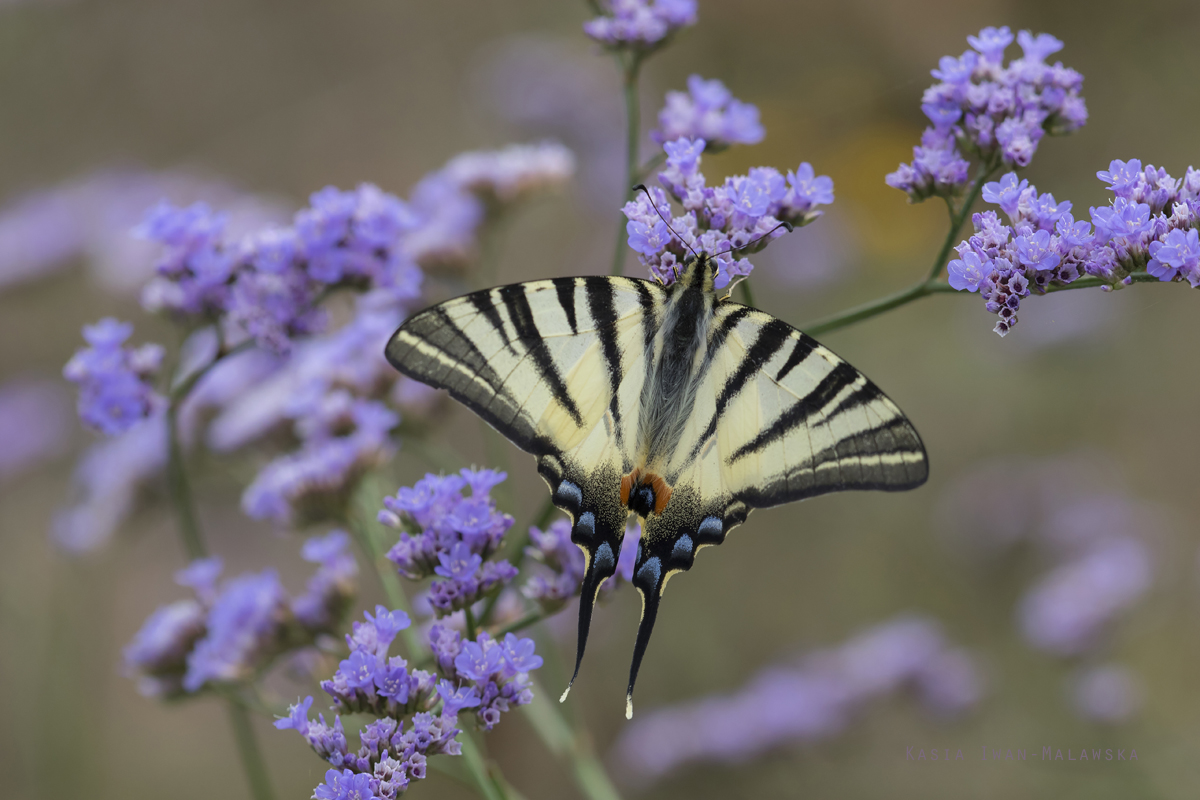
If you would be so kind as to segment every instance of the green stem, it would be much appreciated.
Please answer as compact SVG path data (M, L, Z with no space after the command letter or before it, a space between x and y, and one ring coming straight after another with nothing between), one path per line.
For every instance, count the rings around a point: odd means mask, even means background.
M925 281L918 283L898 292L816 321L800 328L807 334L815 336L853 324L906 304L930 294L957 291L938 280L943 268L974 203L988 178L996 171L996 165L982 163L957 212L949 199L945 199L950 219L950 227Z
M625 58L616 56L623 72L623 90L626 114L626 159L625 182L622 205L633 198L633 186L638 182L641 172L638 163L638 149L640 129L640 110L637 83L641 60L640 53L631 53ZM611 269L611 275L620 276L626 257L626 222L623 213L618 215L618 220L616 241Z
M950 215L950 228L928 276L928 280L932 281L939 277L943 268L946 264L950 252L958 240L958 235L967 218L974 203L988 178L995 172L996 167L992 165L982 164L977 175L956 214L950 199L945 199Z
M528 613L524 616L497 631L495 638L499 639L504 637L507 633L515 633L529 627L535 624L548 616L550 616L539 610Z
M368 561L374 568L391 607L403 611L411 617L411 607L395 567L387 558L375 536L372 524L363 521L361 515L352 508L346 516L345 523ZM401 632L410 656L414 660L419 660L428 654L428 650L415 628L411 626Z
M185 553L189 561L207 557L207 551L199 525L189 480L184 462L184 456L178 430L178 411L184 397L172 396L167 410L168 444L167 479L171 503L176 516L177 528Z
M815 337L836 329L848 326L906 304L930 294L952 292L956 291L947 284L934 279L930 279L913 285L906 289L800 327L803 332Z
M193 387L219 359L215 359L212 363L186 377L175 386L170 393L166 418L168 441L167 478L172 507L175 511L178 533L189 561L206 557L208 553L200 527L185 463L183 450L178 431L178 411ZM272 800L273 796L267 771L246 708L237 698L226 697L227 710L242 764L253 796L257 800ZM224 355L229 355L243 348L239 347Z
M273 795L265 764L252 727L250 718L244 706L230 699L226 704L230 722L234 732L240 759L251 789L251 794L255 800L273 800Z
M584 731L573 729L560 712L559 706L540 684L536 677L531 677L535 698L533 703L522 707L522 711L553 755L568 759L578 787L589 800L620 800L620 796L595 754L589 738Z

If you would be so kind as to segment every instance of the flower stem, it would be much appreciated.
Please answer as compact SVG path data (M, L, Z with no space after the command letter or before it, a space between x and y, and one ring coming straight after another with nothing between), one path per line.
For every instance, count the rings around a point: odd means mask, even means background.
M947 199L947 205L950 212L950 228L939 252L931 268L928 278L931 281L939 277L952 249L976 199L981 191L984 184L997 168L993 165L982 164L959 209L956 213L951 202Z
M562 715L559 706L541 685L536 677L531 676L535 698L532 704L521 707L527 718L553 755L569 760L577 786L589 800L620 800L620 796L594 752L590 739L584 731L573 728Z
M175 513L178 533L189 561L206 557L208 553L198 520L178 430L178 411L191 389L211 365L185 379L171 392L166 417L168 445L167 478L172 507ZM267 771L245 707L236 698L226 698L227 710L242 764L253 796L257 800L272 800L273 796Z
M815 337L831 331L839 329L878 315L930 294L952 292L956 291L947 284L932 278L913 285L906 289L800 327L803 332Z
M184 456L178 430L178 413L182 398L173 396L170 400L166 416L168 443L167 478L172 507L175 513L178 533L186 555L189 561L207 557L207 549L199 525L189 480L184 462Z
M254 800L273 800L273 794L264 761L249 716L245 707L232 699L227 701L227 709L231 725L234 732L240 759L250 787Z
M638 162L638 151L640 128L640 109L637 85L641 62L641 56L637 53L632 53L625 57L618 54L617 59L623 71L623 90L626 114L626 167L622 206L633 198L633 185L638 182L641 172ZM621 276L626 256L626 222L622 212L618 217L617 233L611 272L613 276Z
M950 227L925 281L915 284L904 290L852 308L801 327L802 332L815 336L859 322L931 294L957 291L938 280L973 205L988 178L997 170L996 165L986 163L981 165L960 206L956 211L952 202L946 198Z
M388 560L373 531L374 525L365 521L357 509L351 507L344 521L365 557L375 570L391 608L403 611L411 617L411 607L394 565ZM401 632L410 656L413 660L419 660L429 653L417 631L411 626ZM372 484L368 481L364 481L365 487ZM363 493L359 492L360 499Z

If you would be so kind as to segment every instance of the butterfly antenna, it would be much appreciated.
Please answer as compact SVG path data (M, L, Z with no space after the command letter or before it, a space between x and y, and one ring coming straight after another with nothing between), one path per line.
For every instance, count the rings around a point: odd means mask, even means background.
M748 248L754 244L769 236L781 227L785 228L790 233L794 231L794 226L790 223L785 221L778 224L768 232L758 237L739 248L732 247L725 251L714 255L713 258L738 250L742 250Z
M633 186L634 191L640 190L645 193L653 208L663 221L670 232L691 252L694 257L699 258L699 254L672 228L670 223L658 208L644 183ZM676 279L679 275L676 271Z

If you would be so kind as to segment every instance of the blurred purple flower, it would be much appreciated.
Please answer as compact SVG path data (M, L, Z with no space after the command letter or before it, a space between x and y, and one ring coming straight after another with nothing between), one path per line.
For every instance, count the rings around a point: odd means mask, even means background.
M587 36L611 49L628 49L647 52L661 46L670 35L681 28L696 24L696 0L604 0L600 5L606 13L585 23L583 29Z
M1034 647L1061 656L1078 655L1093 646L1118 615L1134 603L1149 589L1153 573L1149 550L1143 543L1125 535L1098 543L1077 559L1058 568L1038 582L1023 598L1018 609L1019 625L1026 638Z
M755 144L762 141L766 133L759 121L759 112L755 106L737 100L719 80L705 80L694 73L687 80L688 92L671 91L667 93L664 108L658 113L658 127L651 131L650 136L653 141L665 147L677 140L704 140L699 149L684 150L685 160L698 158L700 149L716 152L734 144Z
M513 145L500 150L465 152L453 158L443 168L424 177L413 190L409 209L414 218L413 228L404 238L404 252L419 266L426 269L440 267L463 268L473 260L480 226L489 218L489 214L534 192L561 186L574 174L574 155L559 143L545 142L533 145Z
M138 423L124 433L95 445L86 452L77 465L73 479L79 499L74 505L57 513L52 522L52 537L56 544L68 552L78 554L94 551L108 542L120 524L133 509L138 496L146 485L160 476L167 459L166 413L158 413Z
M163 348L155 344L146 344L135 349L123 346L125 341L132 333L132 325L108 317L93 325L83 327L83 335L91 346L76 352L63 369L64 377L79 387L78 411L83 422L92 428L111 436L125 432L142 420L165 407L165 400L149 386L149 381L160 369L164 353Z
M399 422L398 416L379 403L353 399L343 392L335 409L324 408L305 420L312 426L304 430L305 443L300 450L280 457L263 468L242 495L242 507L247 515L256 519L269 519L281 524L339 518L358 479L369 470L386 462L396 451L389 433Z
M1144 702L1144 684L1131 669L1115 664L1106 664L1101 666L1086 668L1075 675L1071 685L1072 703L1077 713L1085 719L1096 722L1112 724L1126 722L1139 712Z
M775 666L763 671L743 689L731 695L712 697L642 715L629 724L617 739L611 757L631 782L649 783L689 761L742 761L792 741L813 742L837 736L872 700L909 686L935 711L956 714L976 704L982 695L980 675L971 657L963 651L948 648L937 623L922 617L901 617L861 633L839 647L813 653L794 666Z
M274 200L244 194L227 183L177 170L158 172L133 169L105 169L11 200L0 211L0 289L56 272L83 255L94 279L108 291L124 293L137 290L154 273L154 256L148 244L130 238L127 231L142 217L145 209L164 197L187 203L202 199L220 204L229 211L229 230L235 235L286 219L286 211Z
M30 379L14 379L0 385L0 449L0 484L17 476L26 470L63 452L67 447L70 414L69 401L61 384L49 381Z

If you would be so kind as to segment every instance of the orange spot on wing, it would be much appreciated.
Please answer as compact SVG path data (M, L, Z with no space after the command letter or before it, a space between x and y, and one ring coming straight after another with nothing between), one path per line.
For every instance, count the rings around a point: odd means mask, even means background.
M654 514L662 514L672 494L672 487L666 484L665 480L657 475L649 475L650 484L654 492L655 498Z

